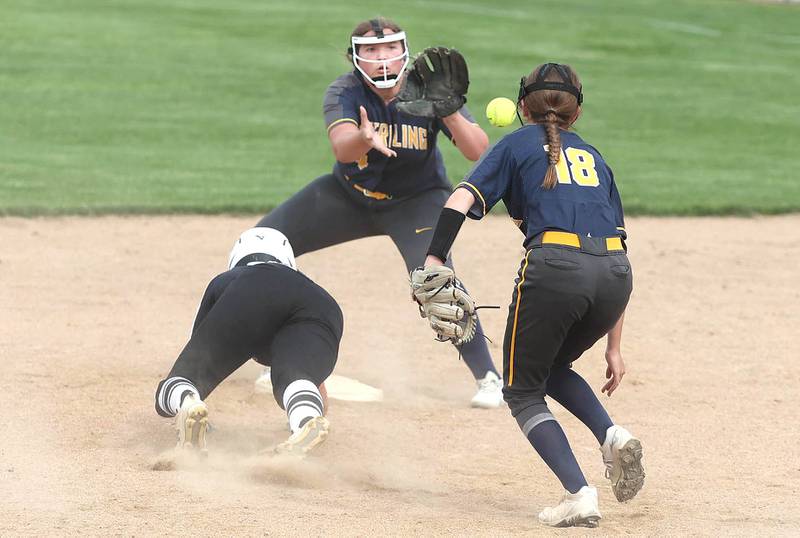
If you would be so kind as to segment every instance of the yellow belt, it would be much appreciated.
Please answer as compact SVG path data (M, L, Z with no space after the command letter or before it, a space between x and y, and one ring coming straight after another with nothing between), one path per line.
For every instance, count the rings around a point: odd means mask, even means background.
M364 196L379 200L384 200L393 198L392 196L385 193L378 192L369 190L356 183L350 183L352 187L362 193Z
M559 231L545 231L542 236L541 244L554 244L579 248L581 247L580 238L577 234ZM622 241L620 237L609 237L605 239L607 251L624 251Z

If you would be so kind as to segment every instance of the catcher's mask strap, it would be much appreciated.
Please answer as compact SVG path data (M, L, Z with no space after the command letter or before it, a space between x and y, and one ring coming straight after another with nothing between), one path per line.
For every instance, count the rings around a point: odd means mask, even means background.
M371 44L386 43L398 41L406 41L406 34L403 30L392 34L383 34L380 36L353 36L351 39L351 44L356 45Z
M383 38L384 38L383 27L378 19L373 19L369 21L372 31L376 33L376 37Z
M387 35L377 19L372 20L370 20L371 30L377 35L371 36L352 36L350 45L347 49L348 54L354 55L355 45L384 43L405 40L407 35L402 31Z
M518 98L518 102L523 100L525 96L536 91L547 90L565 91L575 96L580 107L583 101L582 91L572 84L569 74L565 66L553 63L548 63L541 68L533 84L525 85L526 77L521 77ZM544 81L549 72L554 68L562 80L561 82L551 81Z

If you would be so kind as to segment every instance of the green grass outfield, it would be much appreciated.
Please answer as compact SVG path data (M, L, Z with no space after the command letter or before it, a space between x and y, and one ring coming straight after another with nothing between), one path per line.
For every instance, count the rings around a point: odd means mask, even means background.
M354 23L376 14L374 3L348 0L309 2L271 0L0 0L0 214L219 212L261 212L276 205L313 178L329 171L333 161L321 116L321 100L327 84L349 68L342 55ZM772 213L800 211L800 6L731 0L508 0L497 4L475 0L382 2L381 14L395 18L408 32L413 53L436 44L458 47L465 54L471 69L470 106L494 142L509 130L489 127L482 113L486 103L494 96L515 97L519 77L540 62L552 60L571 64L582 74L587 102L577 130L603 153L614 169L628 214L687 214ZM449 144L443 144L450 177L456 182L470 166Z

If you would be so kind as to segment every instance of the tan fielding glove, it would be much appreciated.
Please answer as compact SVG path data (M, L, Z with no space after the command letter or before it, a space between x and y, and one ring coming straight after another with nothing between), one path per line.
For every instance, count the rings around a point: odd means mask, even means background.
M419 306L421 316L428 319L431 327L436 334L436 339L440 341L450 341L457 346L467 343L475 336L477 325L476 305L454 274L453 270L445 266L431 266L426 268L417 268L410 273L410 283L412 296Z

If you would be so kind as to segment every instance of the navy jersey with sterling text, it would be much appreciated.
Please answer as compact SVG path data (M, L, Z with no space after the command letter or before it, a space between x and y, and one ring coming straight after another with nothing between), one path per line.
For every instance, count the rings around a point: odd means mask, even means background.
M557 167L558 181L553 189L543 189L542 183L549 164L545 129L542 125L525 125L501 139L485 153L457 187L466 188L476 196L476 202L467 214L472 218L481 219L500 199L504 201L511 218L515 220L526 237L524 243L526 247L534 237L546 230L557 230L595 237L626 237L622 205L612 172L598 151L571 131L560 131L562 153Z
M364 106L370 120L388 147L397 153L397 157L388 157L373 149L355 163L336 162L333 173L349 190L361 190L366 189L372 193L379 193L378 199L397 199L435 188L451 189L451 185L447 178L442 156L436 145L437 134L441 131L450 139L452 135L440 119L411 116L398 112L394 101L386 105L378 95L369 89L360 74L354 71L338 77L328 88L323 103L324 118L328 132L334 127L344 122L360 125L360 115L359 106ZM470 122L476 123L465 106L458 111Z

